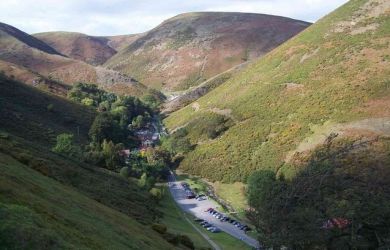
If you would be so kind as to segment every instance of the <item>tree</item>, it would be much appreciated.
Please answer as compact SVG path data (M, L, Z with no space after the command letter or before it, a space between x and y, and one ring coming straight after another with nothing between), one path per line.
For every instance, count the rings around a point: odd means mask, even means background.
M105 159L105 165L108 169L112 170L116 169L120 164L121 166L121 161L120 159L119 152L122 148L123 150L123 145L119 144L115 145L112 141L103 140L102 147L102 152Z
M132 128L137 129L139 129L145 126L146 124L146 120L142 115L138 115L137 117L132 120Z
M93 141L97 143L101 143L104 139L111 140L115 142L123 141L122 140L122 138L126 136L125 135L124 131L120 128L117 122L113 119L112 115L106 112L102 112L97 115L89 131L89 135Z
M70 134L64 133L57 136L57 140L56 144L52 149L53 152L60 154L66 155L72 157L80 158L81 154L81 148L74 144L74 138L73 134Z
M81 102L83 104L87 106L93 106L94 104L94 100L90 98L86 97L82 99Z

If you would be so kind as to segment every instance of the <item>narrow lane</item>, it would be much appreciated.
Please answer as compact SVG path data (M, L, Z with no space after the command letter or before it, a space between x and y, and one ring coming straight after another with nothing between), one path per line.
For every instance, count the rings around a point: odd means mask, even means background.
M213 201L208 199L203 201L198 201L195 199L187 199L184 189L180 186L180 182L177 181L175 176L172 170L169 177L169 188L172 196L181 209L192 214L198 218L203 219L209 222L219 228L223 231L244 242L248 245L255 248L259 248L258 241L246 235L244 231L239 229L233 225L227 222L222 222L205 211L209 208L215 208L219 206Z

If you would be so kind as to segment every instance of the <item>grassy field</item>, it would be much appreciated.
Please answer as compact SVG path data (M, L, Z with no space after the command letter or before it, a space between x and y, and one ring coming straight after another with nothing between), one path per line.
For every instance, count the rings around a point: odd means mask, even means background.
M231 205L238 213L242 215L244 211L247 207L247 202L245 196L245 186L243 183L239 182L231 183L226 183L216 182L211 184L213 186L216 193L219 197Z
M164 186L163 189L164 190L163 197L159 204L160 210L164 214L160 222L164 224L168 227L168 232L179 234L184 234L189 236L194 243L196 249L204 249L211 248L210 244L189 224L187 220L184 219L185 215L187 217L177 205L173 199L168 189L168 187Z
M256 62L249 64L247 68L196 101L196 109L191 104L182 109L171 114L163 121L169 130L183 126L189 127L188 139L197 144L194 150L186 155L179 168L185 172L204 177L211 181L221 181L225 183L246 182L248 176L255 170L270 169L289 178L295 175L296 171L288 157L297 150L300 144L329 124L334 124L337 132L343 131L347 124L374 118L388 117L390 89L390 61L387 56L390 52L390 23L389 12L380 11L387 9L375 7L382 1L352 0L265 56ZM216 138L208 138L208 127L226 126ZM367 126L366 130L358 128L343 134L360 134L367 130L377 131L375 127L371 128ZM224 122L219 118L214 120L215 113L235 122ZM305 148L304 153L315 147L314 143ZM216 121L212 124L205 124L205 120ZM355 24L349 25L353 20Z

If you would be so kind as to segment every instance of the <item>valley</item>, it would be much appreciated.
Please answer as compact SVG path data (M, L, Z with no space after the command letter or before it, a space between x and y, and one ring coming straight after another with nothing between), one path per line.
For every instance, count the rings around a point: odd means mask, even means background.
M0 31L0 249L214 249L218 250L257 249L389 249L390 242L390 2L386 0L350 0L313 23L271 14L216 11L212 8L175 15L140 33L129 32L118 35L90 35L81 32L44 30L29 33L0 20ZM108 4L102 8L108 14L114 7Z

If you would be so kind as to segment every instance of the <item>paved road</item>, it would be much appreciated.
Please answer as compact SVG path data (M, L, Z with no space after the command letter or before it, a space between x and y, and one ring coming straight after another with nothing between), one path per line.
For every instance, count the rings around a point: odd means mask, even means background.
M222 222L211 215L204 211L211 207L218 210L218 205L214 201L210 200L198 201L195 199L187 199L186 194L183 188L181 187L180 182L176 181L175 175L171 172L169 179L169 188L172 195L175 200L178 204L184 211L189 212L199 218L206 220L217 227L236 238L241 240L250 246L257 248L259 247L258 241L254 239L245 234L244 231L237 228L233 225L227 222Z

